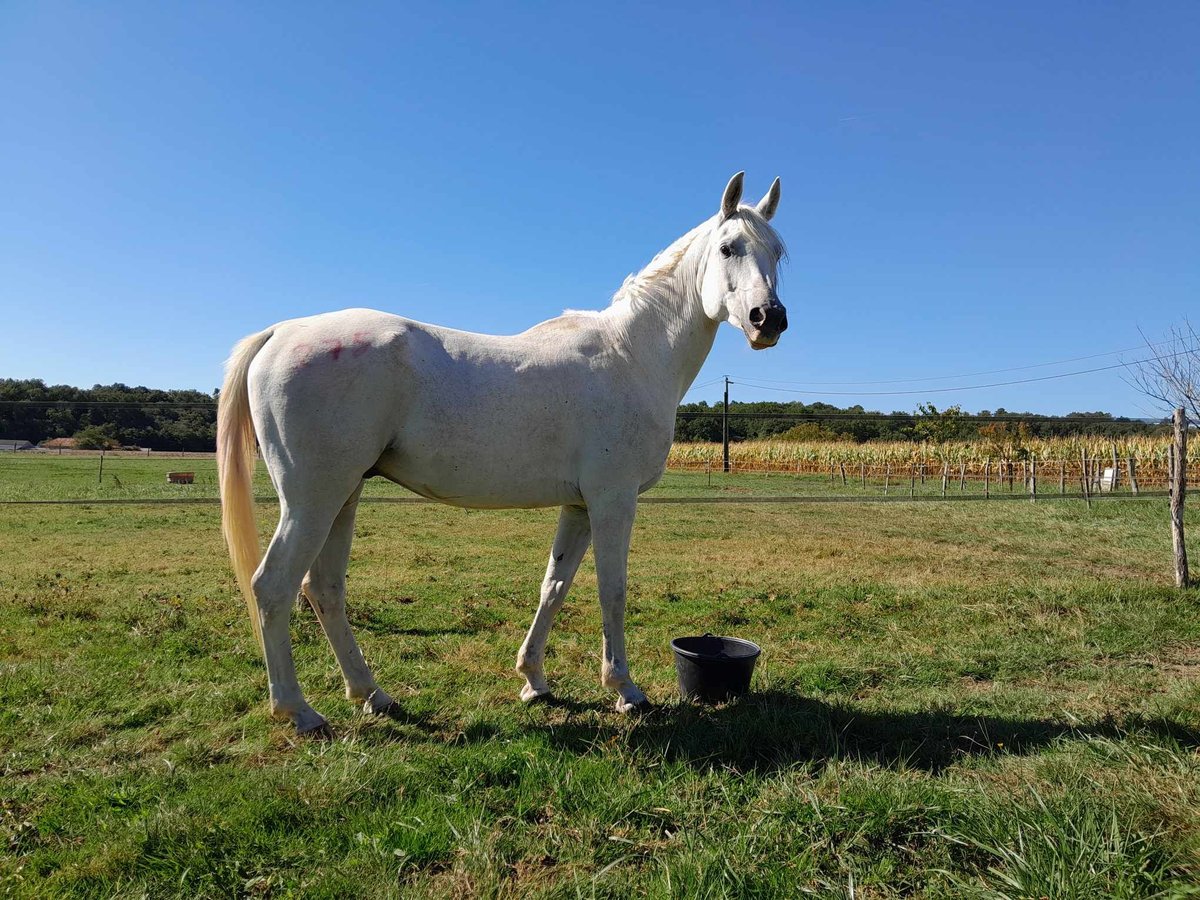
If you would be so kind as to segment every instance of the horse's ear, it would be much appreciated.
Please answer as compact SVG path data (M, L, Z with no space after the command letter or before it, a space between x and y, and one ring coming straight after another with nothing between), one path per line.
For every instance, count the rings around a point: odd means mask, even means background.
M770 221L777 211L781 193L781 185L780 178L777 176L767 193L757 205L756 209L765 220Z
M735 214L742 196L743 188L744 172L737 172L730 180L724 192L721 207L721 217L723 221Z

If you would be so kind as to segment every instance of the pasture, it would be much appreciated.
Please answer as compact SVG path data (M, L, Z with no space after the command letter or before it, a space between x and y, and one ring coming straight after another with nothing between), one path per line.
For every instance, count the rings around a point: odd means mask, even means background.
M633 674L658 707L632 719L618 716L599 680L600 623L590 554L550 641L547 668L558 700L529 708L516 702L515 654L533 614L556 511L468 512L435 505L364 504L348 577L351 621L383 687L404 704L398 720L366 720L343 699L334 659L309 610L293 617L298 671L312 701L337 730L334 742L300 741L266 717L266 677L219 536L217 505L0 506L0 891L15 896L847 897L1166 897L1198 894L1200 861L1200 592L1172 589L1165 499L1027 503L647 504L640 509L630 558L629 653ZM205 460L106 460L120 483L95 485L95 460L0 460L0 499L215 497ZM764 646L752 696L719 707L695 707L677 702L669 638L707 631L745 636ZM795 493L798 479L674 475L651 493L661 497ZM268 500L257 505L261 533L270 534L277 508ZM197 485L166 485L166 470L196 470ZM1200 558L1195 505L1188 510L1193 560ZM55 466L88 464L74 485ZM400 497L399 488L373 481L368 493Z

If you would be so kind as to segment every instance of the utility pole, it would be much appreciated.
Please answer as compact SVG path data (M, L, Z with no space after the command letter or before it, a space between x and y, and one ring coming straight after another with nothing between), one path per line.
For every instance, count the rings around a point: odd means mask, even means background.
M728 423L729 407L729 388L730 380L728 376L724 376L724 400L722 424L723 460L723 471L727 474L730 470L729 439L729 427Z

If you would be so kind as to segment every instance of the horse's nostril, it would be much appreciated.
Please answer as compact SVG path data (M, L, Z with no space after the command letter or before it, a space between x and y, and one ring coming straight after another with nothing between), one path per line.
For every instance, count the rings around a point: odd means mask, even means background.
M779 331L781 332L787 330L788 324L786 313L782 317L779 324Z
M756 327L760 327L766 319L766 315L761 307L756 307L750 311L749 318L751 323Z

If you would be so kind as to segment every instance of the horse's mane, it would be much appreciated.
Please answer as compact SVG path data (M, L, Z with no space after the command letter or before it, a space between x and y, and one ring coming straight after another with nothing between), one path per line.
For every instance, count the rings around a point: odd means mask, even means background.
M627 301L652 298L660 287L673 275L701 235L709 233L716 224L715 219L710 219L688 232L658 254L640 271L627 277L613 296L612 305ZM754 207L742 205L734 217L751 241L765 245L782 258L786 256L786 247L777 233Z

